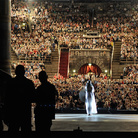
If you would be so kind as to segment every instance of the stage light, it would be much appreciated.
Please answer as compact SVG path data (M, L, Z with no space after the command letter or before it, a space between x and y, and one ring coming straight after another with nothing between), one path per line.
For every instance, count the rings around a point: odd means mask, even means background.
M109 71L105 70L105 74L106 73Z
M91 66L93 64L90 63L87 65Z
M73 72L74 73L77 71L74 69Z

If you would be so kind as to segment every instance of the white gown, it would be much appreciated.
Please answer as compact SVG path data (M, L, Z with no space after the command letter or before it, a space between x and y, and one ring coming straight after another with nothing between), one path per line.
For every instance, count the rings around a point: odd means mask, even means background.
M88 115L92 114L96 114L97 112L96 104L95 99L94 91L94 87L91 83L92 91L91 90L90 94L88 94L87 87L86 85L85 88L86 91L85 94L85 101L86 111Z

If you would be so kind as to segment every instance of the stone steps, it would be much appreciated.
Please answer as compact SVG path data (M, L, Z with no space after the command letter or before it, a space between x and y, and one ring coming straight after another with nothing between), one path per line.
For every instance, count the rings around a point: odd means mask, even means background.
M46 71L48 75L49 78L53 78L56 73L58 73L58 68L59 64L58 66L59 62L59 58L58 51L57 49L54 51L52 51L52 60L51 64L45 64Z
M112 78L115 79L119 79L120 78L120 74L122 74L123 70L121 66L120 65L120 54L121 46L121 42L115 42L114 47L114 52L112 66Z

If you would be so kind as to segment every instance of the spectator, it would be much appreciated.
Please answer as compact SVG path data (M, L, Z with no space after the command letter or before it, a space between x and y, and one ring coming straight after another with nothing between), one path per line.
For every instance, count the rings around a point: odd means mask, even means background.
M55 96L58 96L57 90L56 90L55 86L50 83L47 81L48 77L45 71L41 71L39 74L39 79L41 83L41 84L36 90L36 100L35 117L35 123L36 131L37 131L39 135L43 135L50 131L50 128L52 124L52 119L55 119Z
M16 77L11 79L8 83L7 86L6 94L5 107L6 112L5 113L5 121L8 125L8 131L12 134L16 134L19 132L19 128L21 127L21 131L26 134L29 134L31 131L31 103L33 102L34 94L34 85L32 81L28 79L24 76L25 71L24 66L20 65L19 64L16 68L15 73L16 73Z

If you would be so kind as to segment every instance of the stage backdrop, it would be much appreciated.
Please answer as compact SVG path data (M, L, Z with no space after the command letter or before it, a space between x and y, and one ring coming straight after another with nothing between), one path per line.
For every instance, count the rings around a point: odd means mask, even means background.
M97 65L93 64L91 65L85 64L79 69L78 74L88 74L86 73L92 72L96 74L100 75L100 74L102 71L101 70Z

